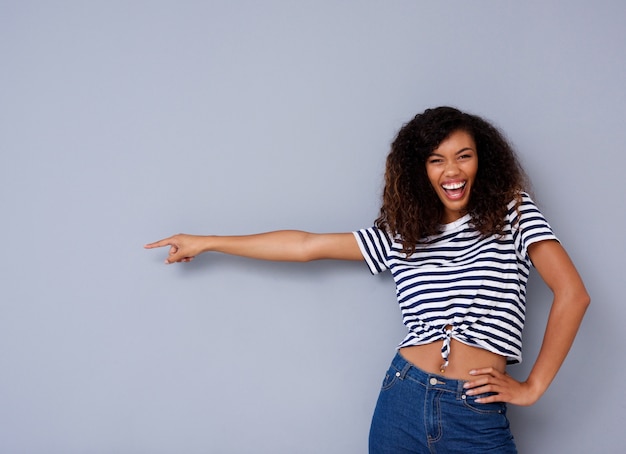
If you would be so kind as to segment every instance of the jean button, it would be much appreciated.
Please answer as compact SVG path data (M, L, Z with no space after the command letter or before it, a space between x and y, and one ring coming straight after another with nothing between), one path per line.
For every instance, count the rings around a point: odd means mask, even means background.
M430 385L436 385L438 381L437 378L432 377L429 381Z

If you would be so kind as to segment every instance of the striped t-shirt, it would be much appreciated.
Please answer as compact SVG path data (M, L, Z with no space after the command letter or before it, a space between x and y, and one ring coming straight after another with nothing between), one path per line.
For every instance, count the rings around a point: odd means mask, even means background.
M514 200L510 203L503 235L484 237L472 227L470 215L466 215L454 222L442 226L440 233L421 242L411 256L407 257L398 238L376 227L361 230L354 233L367 265L374 275L389 269L395 281L397 298L408 333L398 347L427 344L438 340L443 341L442 357L447 362L451 338L505 356L509 364L521 362L522 329L524 324L526 288L531 263L526 250L533 243L545 240L557 240L551 228L528 194L522 193L522 202L516 209Z

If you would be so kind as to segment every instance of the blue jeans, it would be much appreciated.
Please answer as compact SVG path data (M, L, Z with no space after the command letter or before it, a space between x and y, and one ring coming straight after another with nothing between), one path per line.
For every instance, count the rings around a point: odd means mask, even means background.
M455 453L464 454L483 453L512 454L517 452L506 414L506 404L501 402L485 404L475 403L477 396L466 396L463 387L464 381L449 379L443 376L426 373L408 362L398 353L394 359L384 379L370 429L369 446L369 454L434 454Z

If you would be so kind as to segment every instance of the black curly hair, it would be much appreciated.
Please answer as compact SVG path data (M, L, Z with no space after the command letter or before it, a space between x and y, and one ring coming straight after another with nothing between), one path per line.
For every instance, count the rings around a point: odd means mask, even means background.
M527 190L528 180L511 146L497 128L478 116L462 112L456 108L444 106L426 110L404 125L393 142L386 162L385 183L382 206L375 222L376 226L400 237L403 245L403 251L409 255L413 253L417 245L427 237L439 232L444 208L429 180L426 171L426 159L453 131L464 130L472 136L476 145L478 158L478 169L466 211L471 215L471 224L484 236L502 233L508 204L513 200L521 201L520 192Z

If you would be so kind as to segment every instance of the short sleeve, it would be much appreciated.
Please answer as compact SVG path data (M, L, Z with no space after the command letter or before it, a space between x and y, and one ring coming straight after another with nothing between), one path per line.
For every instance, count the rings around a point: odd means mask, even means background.
M529 260L527 252L530 245L537 242L548 240L558 240L549 224L529 195L522 192L522 201L520 205L516 207L515 201L511 202L509 206L509 217L513 234L514 241L518 254L525 259Z
M378 274L388 269L389 253L391 246L391 242L387 234L382 230L376 227L368 228L353 232L365 261L367 264L372 274Z

